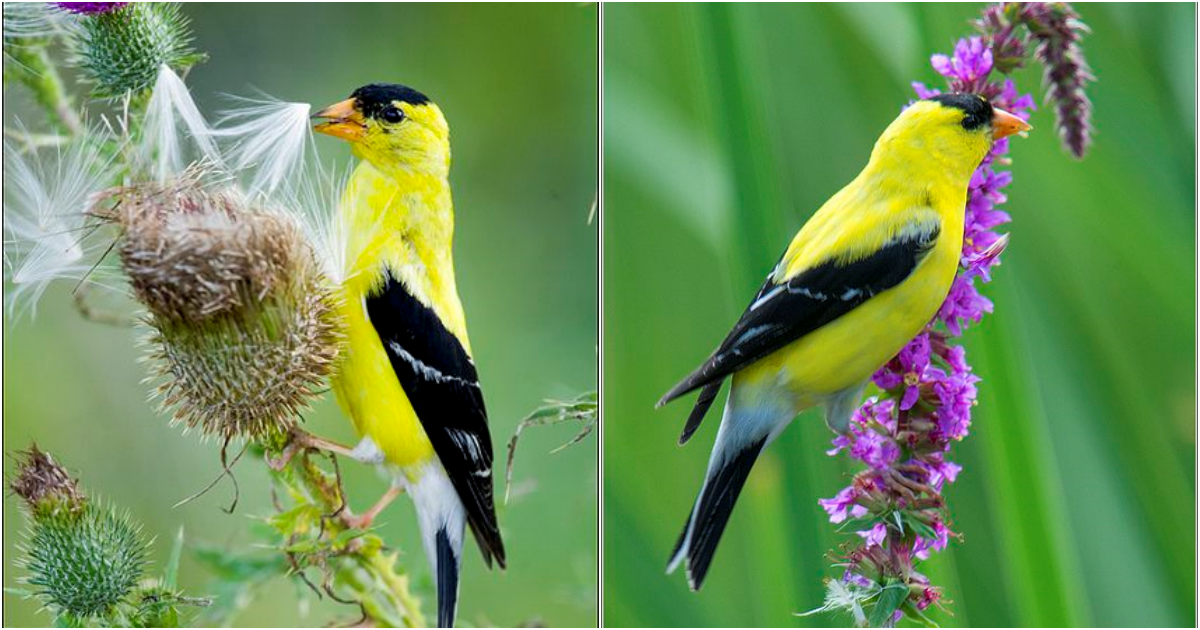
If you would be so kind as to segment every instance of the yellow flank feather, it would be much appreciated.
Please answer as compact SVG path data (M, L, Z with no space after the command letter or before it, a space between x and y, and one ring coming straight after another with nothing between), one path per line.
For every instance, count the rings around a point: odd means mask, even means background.
M470 355L470 349L463 310L457 294L452 256L453 216L451 193L446 177L449 169L448 131L442 114L433 103L415 106L407 103L402 105L409 120L421 124L404 126L405 133L378 134L353 145L355 154L363 159L352 175L340 215L347 238L347 267L342 286L343 315L347 324L347 346L333 385L340 405L351 418L360 435L371 437L389 463L407 469L433 458L433 447L396 377L387 352L366 313L366 296L379 292L389 271L414 297L433 310ZM405 151L406 145L425 146L423 151ZM444 151L429 151L430 146L445 147Z

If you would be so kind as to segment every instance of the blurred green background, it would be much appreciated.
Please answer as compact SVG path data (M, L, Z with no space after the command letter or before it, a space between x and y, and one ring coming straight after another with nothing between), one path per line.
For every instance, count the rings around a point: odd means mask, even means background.
M597 5L269 4L188 4L198 48L211 56L187 78L203 111L211 114L225 105L220 93L251 95L256 88L280 98L322 106L344 98L356 87L371 82L398 82L417 87L439 103L451 124L454 162L451 176L457 212L456 269L490 413L494 446L500 463L517 422L546 398L569 398L596 386L597 230L585 222L597 188ZM221 512L232 496L228 482L182 509L169 508L219 475L218 445L168 427L147 403L133 332L83 321L71 308L67 285L47 293L36 321L5 319L3 426L5 451L22 448L34 439L79 475L87 489L129 509L155 537L154 558L161 568L176 530L185 525L188 538L244 550L252 541L246 531L252 517L271 513L267 481L259 463L244 461L236 468L242 499L234 516ZM507 572L488 573L473 548L465 556L459 622L465 625L544 623L556 626L595 625L597 618L597 442L594 437L552 456L548 452L571 437L578 427L564 426L526 431L517 458L512 501L498 509L510 560ZM279 582L254 601L236 623L253 626L323 625L332 620L354 621L358 609L321 601L302 617L294 584ZM383 514L381 535L399 549L430 615L433 592L410 501L402 498ZM353 506L363 510L385 490L387 483L366 466L343 465ZM20 572L12 567L24 522L13 496L4 499L4 586L14 586ZM348 442L354 437L330 396L307 421L313 432ZM33 603L5 594L4 626L46 625L51 619ZM5 87L6 121L41 122L20 86ZM189 595L204 595L210 575L186 556L180 576ZM319 138L323 158L343 162L351 158L344 142Z
M912 96L911 80L941 85L928 63L929 54L950 51L983 5L611 5L605 6L605 622L611 626L847 625L849 618L791 616L821 605L822 578L833 575L823 554L841 542L816 501L843 488L851 469L824 454L831 435L815 411L804 414L769 450L751 475L702 592L689 593L682 575L664 576L663 568L699 486L719 419L720 402L686 449L675 445L691 399L654 411L659 396L705 358L728 330L796 230L821 203L859 172L877 136ZM954 626L1189 626L1194 624L1195 417L1195 7L1187 4L1083 5L1077 8L1094 32L1083 44L1098 80L1090 89L1098 131L1093 152L1080 163L1060 149L1050 110L1035 112L1031 137L1012 143L1014 184L1008 189L1012 242L986 294L996 302L995 314L965 334L970 358L983 380L971 436L955 449L965 471L947 494L954 525L965 537L923 568L943 586L953 615L934 613L940 624ZM1018 74L1018 85L1041 99L1040 68Z

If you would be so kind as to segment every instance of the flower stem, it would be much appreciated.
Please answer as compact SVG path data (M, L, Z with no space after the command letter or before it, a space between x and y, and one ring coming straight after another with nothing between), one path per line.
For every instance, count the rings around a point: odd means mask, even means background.
M82 123L73 106L56 67L44 46L14 46L6 51L13 59L12 70L17 78L30 89L39 105L45 109L49 122L57 131L75 135L81 131Z

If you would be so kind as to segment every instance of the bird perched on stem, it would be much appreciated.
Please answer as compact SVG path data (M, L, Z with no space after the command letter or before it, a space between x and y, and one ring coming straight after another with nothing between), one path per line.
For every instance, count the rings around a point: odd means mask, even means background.
M972 94L944 94L912 104L882 133L863 172L822 206L800 230L733 329L706 362L659 400L659 406L696 389L701 391L679 439L682 445L693 435L727 377L733 380L701 490L670 560L667 572L686 562L689 585L696 591L702 586L717 545L750 470L763 449L780 434L802 409L825 404L827 425L844 434L869 378L932 320L951 288L962 250L966 196L970 179L997 140L1031 128L1022 119L993 107L985 98Z
M418 91L399 85L371 84L354 91L351 97L315 114L326 120L314 130L349 141L354 155L361 159L350 179L339 218L346 246L341 313L347 325L346 347L333 386L341 407L351 418L362 440L351 450L323 441L313 444L363 461L380 464L393 473L393 487L372 507L351 523L364 528L397 495L407 490L415 502L424 547L437 583L439 627L450 627L454 623L464 530L469 524L487 565L505 566L505 553L494 510L491 442L485 408L456 286L452 255L453 211L448 177L450 158L448 125L439 107Z

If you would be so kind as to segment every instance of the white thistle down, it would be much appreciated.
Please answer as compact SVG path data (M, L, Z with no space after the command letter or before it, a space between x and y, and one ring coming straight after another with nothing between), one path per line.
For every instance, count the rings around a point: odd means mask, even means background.
M35 313L37 302L49 284L59 279L82 280L97 265L107 233L97 233L88 212L93 196L114 184L118 170L112 159L104 157L94 148L108 136L103 131L89 131L70 145L23 153L8 142L4 143L4 168L5 182L3 210L5 280L13 286L7 297L10 315L27 309Z
M213 137L213 133L192 98L189 89L180 77L165 63L160 69L146 113L144 131L139 154L140 165L157 183L164 183L180 175L186 166L185 159L185 149L189 141L197 149L193 156L196 161L206 161L218 169L223 168L223 161Z
M849 612L853 617L855 627L866 627L867 620L862 603L874 597L878 596L881 590L876 584L872 583L870 587L864 588L852 583L846 583L837 579L826 580L826 592L825 599L821 607L802 613L797 613L796 616L805 617L826 612Z
M309 123L310 104L264 99L237 98L241 106L222 113L220 127L210 127L195 103L186 84L168 66L162 66L148 106L142 135L132 150L133 169L125 185L152 182L162 185L185 178L190 165L197 164L206 181L231 183L239 178L249 190L239 194L293 217L301 225L306 240L327 279L336 287L349 277L348 232L337 212L346 190L349 171L321 167ZM34 304L49 283L58 278L82 279L99 262L103 249L113 243L107 229L91 239L99 248L84 245L82 236L93 233L86 213L91 195L116 185L116 165L103 159L97 148L119 136L111 128L87 132L66 148L59 148L51 165L28 160L6 144L5 239L4 254L7 279L16 287L8 302L14 313L18 304ZM217 139L229 139L223 153Z
M306 237L324 272L333 283L338 284L347 277L347 231L338 220L337 210L343 196L348 176L320 165L310 124L311 104L282 101L268 97L233 97L240 106L222 112L217 127L209 126L201 115L183 81L164 65L148 111L143 155L157 160L151 171L160 183L178 175L184 167L181 147L191 141L208 164L207 170L238 176L248 188L243 192L295 217L302 224ZM226 139L224 152L216 139ZM176 120L183 121L182 130Z
M310 122L311 105L307 103L290 103L268 97L250 98L233 96L238 106L222 112L213 133L219 138L228 138L231 143L226 152L230 167L236 171L250 173L247 196L270 196L291 176L295 174L313 140Z
M28 40L49 38L61 32L63 22L67 15L53 9L47 2L3 2L3 40L5 45L21 45Z
M332 285L340 286L351 276L350 241L351 234L339 211L340 206L345 196L352 169L322 166L312 154L303 176L298 183L289 182L276 196L279 209L295 217L300 223L323 274Z

